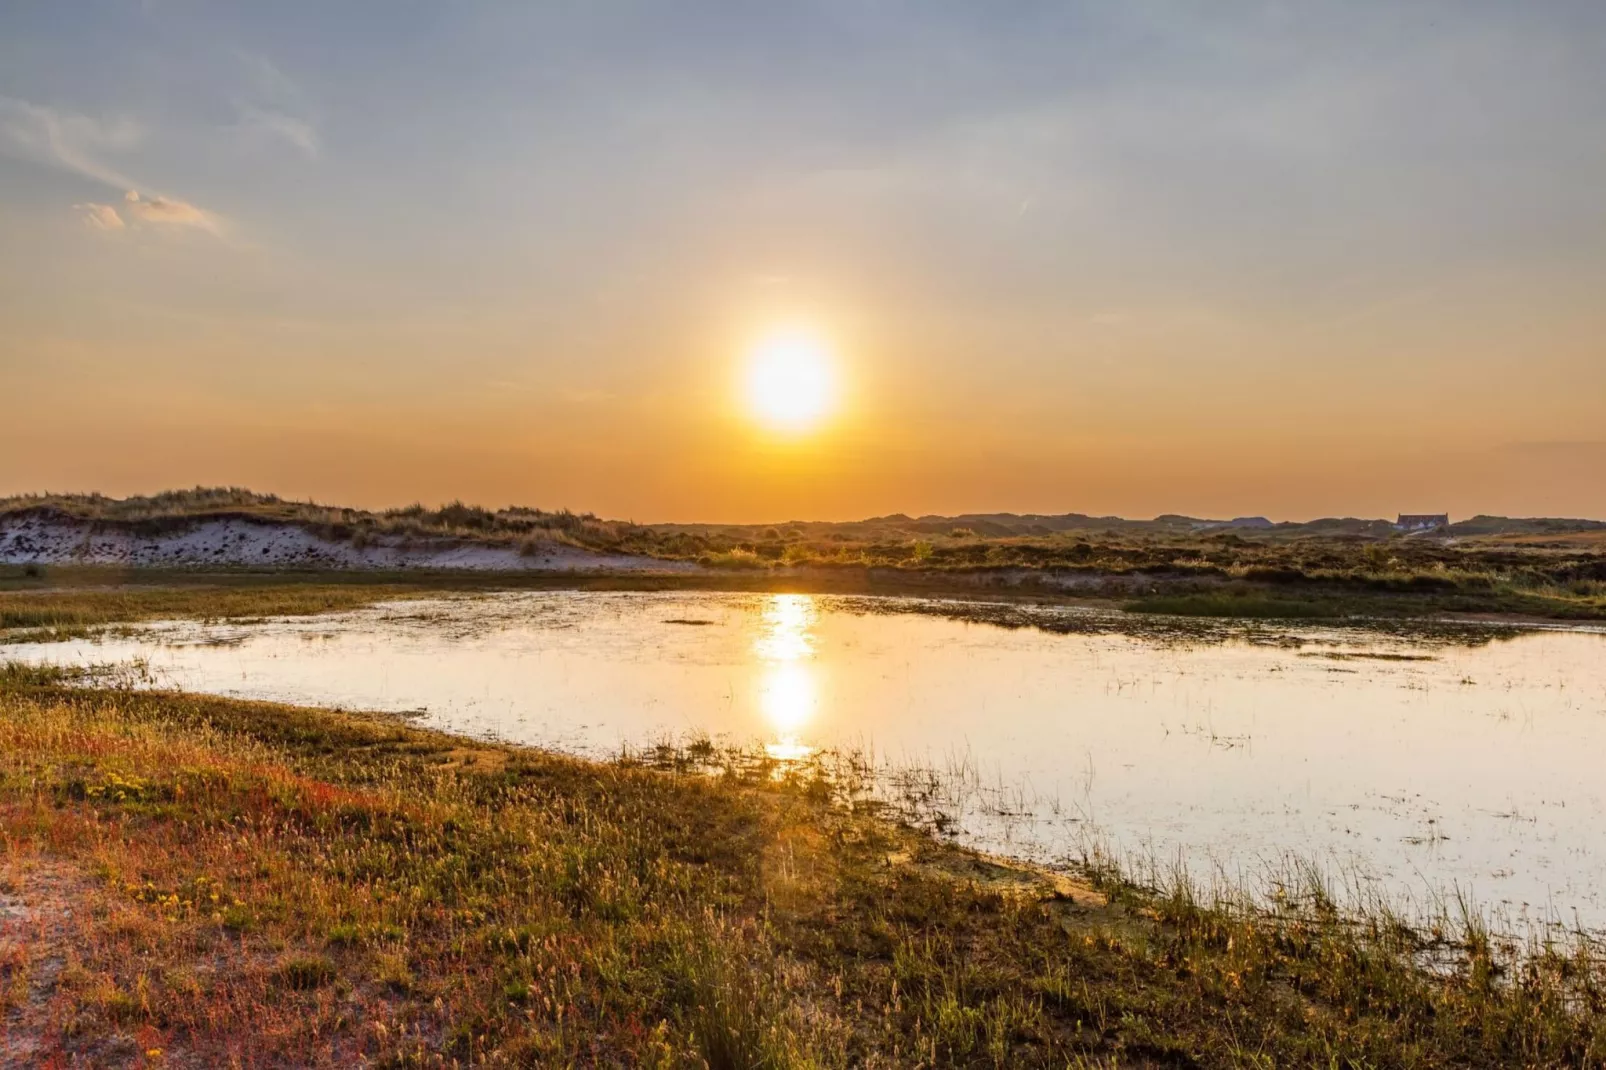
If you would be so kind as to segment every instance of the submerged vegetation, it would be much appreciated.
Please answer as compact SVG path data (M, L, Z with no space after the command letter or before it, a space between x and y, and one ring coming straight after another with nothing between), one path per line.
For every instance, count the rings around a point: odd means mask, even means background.
M607 765L465 740L374 717L195 696L78 686L60 670L5 666L0 683L0 1063L23 1065L77 1062L161 1065L632 1065L724 1068L861 1066L1584 1067L1606 1060L1606 980L1597 950L1582 936L1563 944L1508 947L1472 920L1416 930L1382 912L1346 916L1312 879L1271 904L1203 900L1185 884L1143 890L1096 863L1075 878L1005 867L873 813L856 812L817 770L760 761L707 770L713 754L664 751Z
M703 566L680 586L748 586L783 583L800 590L984 591L1113 600L1144 611L1208 615L1300 617L1497 613L1576 619L1606 618L1606 523L1473 517L1440 533L1402 535L1381 521L1326 520L1300 524L1221 524L1174 516L1138 521L1082 516L885 517L854 523L791 522L783 525L645 525L562 511L516 508L489 510L456 502L433 510L420 505L375 512L287 501L234 488L199 488L123 500L96 496L32 496L0 500L0 517L49 516L147 535L180 531L211 518L298 525L325 539L360 547L413 540L456 540L508 547L530 557L552 544ZM661 585L664 579L640 578L635 583Z

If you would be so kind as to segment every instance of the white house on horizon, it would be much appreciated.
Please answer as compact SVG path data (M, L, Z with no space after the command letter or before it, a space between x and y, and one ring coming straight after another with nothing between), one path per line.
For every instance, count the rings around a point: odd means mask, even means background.
M1393 526L1396 530L1404 532L1415 532L1441 530L1449 527L1449 519L1448 514L1399 514L1397 519Z

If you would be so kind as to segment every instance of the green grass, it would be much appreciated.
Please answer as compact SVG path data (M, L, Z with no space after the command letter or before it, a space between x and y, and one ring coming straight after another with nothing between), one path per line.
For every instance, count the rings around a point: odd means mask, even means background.
M1132 612L1215 617L1309 619L1352 617L1421 617L1455 615L1493 615L1568 620L1596 620L1606 618L1606 596L1589 588L1522 587L1507 583L1492 583L1435 589L1397 589L1363 580L1359 582L1311 582L1290 584L1280 588L1251 583L1221 586L1208 590L1162 591L1126 601L1122 608Z
M378 601L419 596L420 587L369 583L286 583L281 580L269 583L150 585L133 585L110 587L0 590L0 633L16 629L11 639L49 640L81 636L105 624L183 618L215 620L314 614L361 607Z
M813 772L754 762L703 773L710 753L604 765L427 732L381 718L196 696L71 687L70 673L0 668L0 894L30 913L0 939L0 1063L305 1066L430 1066L901 1067L1421 1067L1598 1066L1606 1054L1606 994L1600 962L1585 943L1509 950L1474 923L1418 932L1383 913L1345 917L1313 881L1268 906L1202 901L1185 886L1148 892L1095 865L1082 884L1000 864L845 807ZM1417 965L1431 954L1448 964L1430 973Z

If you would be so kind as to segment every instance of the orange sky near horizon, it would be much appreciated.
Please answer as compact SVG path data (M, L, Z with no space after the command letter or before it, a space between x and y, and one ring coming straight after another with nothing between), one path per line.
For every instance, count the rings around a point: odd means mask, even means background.
M849 520L890 513L1069 512L1145 517L1170 512L1202 516L1266 515L1276 519L1446 510L1454 514L1606 516L1606 444L1545 437L1542 425L1490 434L1487 414L1462 412L1452 400L1434 411L1398 404L1385 411L1312 385L1304 422L1293 412L1261 413L1256 405L1278 406L1275 397L1195 408L1182 387L1142 392L1124 412L1062 397L991 399L972 390L908 392L860 374L839 412L816 432L778 436L743 412L733 369L702 364L706 387L629 399L572 393L553 398L511 390L504 397L448 398L432 403L355 397L257 407L154 383L95 376L58 389L43 381L23 384L31 403L0 428L0 493L95 490L119 496L193 485L240 485L286 497L371 508L450 501L573 509L646 522L772 522L794 519ZM1580 392L1569 403L1587 412L1591 399Z

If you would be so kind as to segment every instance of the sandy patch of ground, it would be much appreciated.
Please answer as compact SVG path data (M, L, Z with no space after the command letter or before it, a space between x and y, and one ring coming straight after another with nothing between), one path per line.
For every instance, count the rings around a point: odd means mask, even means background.
M0 869L0 1068L46 1066L59 1059L62 1024L59 1020L58 983L67 964L76 927L74 912L82 908L89 881L69 866L40 860L15 861ZM137 1052L133 1038L127 1038L124 1052L102 1052L105 1056L127 1060Z

